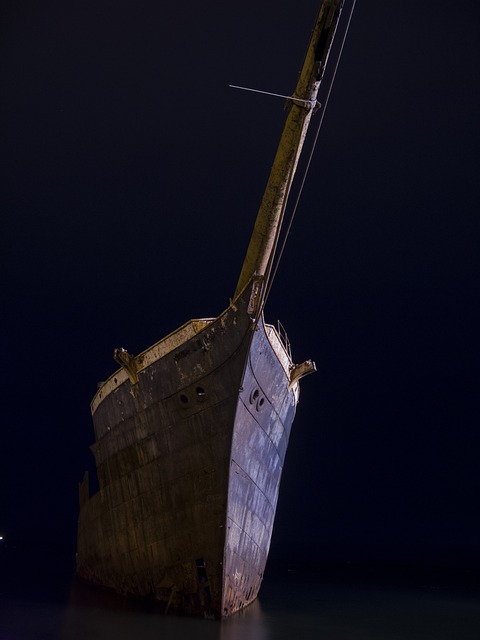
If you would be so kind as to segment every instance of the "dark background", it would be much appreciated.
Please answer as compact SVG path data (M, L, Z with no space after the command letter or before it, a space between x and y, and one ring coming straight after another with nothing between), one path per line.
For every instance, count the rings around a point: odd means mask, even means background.
M2 130L1 212L2 360L1 372L0 529L6 540L49 542L74 549L78 508L77 483L94 461L89 449L94 437L88 406L98 384L117 368L110 355L117 345L137 354L190 318L216 316L226 307L234 289L283 122L283 100L229 89L231 83L285 94L292 92L318 6L317 1L253 0L166 3L118 0L30 2L18 0L4 4L1 42ZM269 565L347 563L430 564L467 569L480 567L479 459L479 141L480 8L477 1L359 0L298 214L266 311L267 321L281 320L288 333L296 362L314 358L319 372L305 379L283 477Z

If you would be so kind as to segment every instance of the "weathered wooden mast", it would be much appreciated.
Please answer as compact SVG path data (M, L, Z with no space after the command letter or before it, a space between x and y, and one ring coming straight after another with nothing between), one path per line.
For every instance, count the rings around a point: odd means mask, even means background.
M324 0L319 12L294 94L289 100L289 111L276 155L255 224L234 296L235 300L255 274L264 278L263 292L268 279L289 193L312 115L318 105L317 96L343 5L343 0Z

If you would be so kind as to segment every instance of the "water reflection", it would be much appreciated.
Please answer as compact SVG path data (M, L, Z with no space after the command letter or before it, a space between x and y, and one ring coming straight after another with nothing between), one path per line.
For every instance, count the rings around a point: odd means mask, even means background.
M74 567L60 556L23 552L0 557L0 640L93 640L111 638L118 640L314 640L457 640L478 640L480 636L480 586L472 581L453 586L435 582L409 580L400 582L354 579L318 574L286 574L265 577L259 600L235 616L222 622L167 616L141 603L135 603L79 582L73 578Z
M268 640L269 636L266 624L266 619L262 611L260 599L258 599L251 603L248 607L231 618L224 620L220 623L220 627L219 640Z
M144 640L193 640L246 640L267 640L268 637L263 623L261 605L258 599L240 613L222 622L164 615L153 606L133 602L113 594L93 588L74 579L71 587L69 600L64 616L60 637L64 640L82 640L93 638L113 637L117 640L129 639Z
M288 577L264 582L262 597L240 613L223 622L167 616L146 608L78 584L74 585L64 619L61 640L81 640L93 638L113 637L117 640L129 639L142 640L233 640L299 640L337 639L360 640L450 640L455 637L464 640L478 640L480 636L480 600L478 591L452 589L426 584L381 587L375 584L332 582L312 577Z

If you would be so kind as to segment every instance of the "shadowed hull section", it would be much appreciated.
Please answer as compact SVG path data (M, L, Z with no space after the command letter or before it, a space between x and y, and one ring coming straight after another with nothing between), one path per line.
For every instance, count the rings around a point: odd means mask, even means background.
M269 549L282 466L295 409L295 394L288 390L289 379L285 367L275 354L275 350L285 353L273 329L265 328L261 321L256 328L247 310L251 287L220 317L203 325L201 330L150 363L149 350L137 358L137 372L133 366L112 376L92 404L96 439L92 448L96 461L100 490L90 498L86 480L80 490L81 505L78 534L77 573L86 580L136 597L152 598L164 603L166 610L219 617L232 614L257 597Z

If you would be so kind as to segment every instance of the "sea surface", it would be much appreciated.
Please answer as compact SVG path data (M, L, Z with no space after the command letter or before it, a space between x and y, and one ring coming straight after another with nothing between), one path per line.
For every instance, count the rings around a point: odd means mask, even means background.
M408 640L480 640L480 589L475 580L452 578L441 573L404 572L402 576L364 571L285 569L267 571L259 599L241 613L222 622L163 615L140 603L136 603L78 582L74 575L74 558L63 550L37 548L24 546L2 550L0 556L0 640L91 640L113 638L117 640Z

